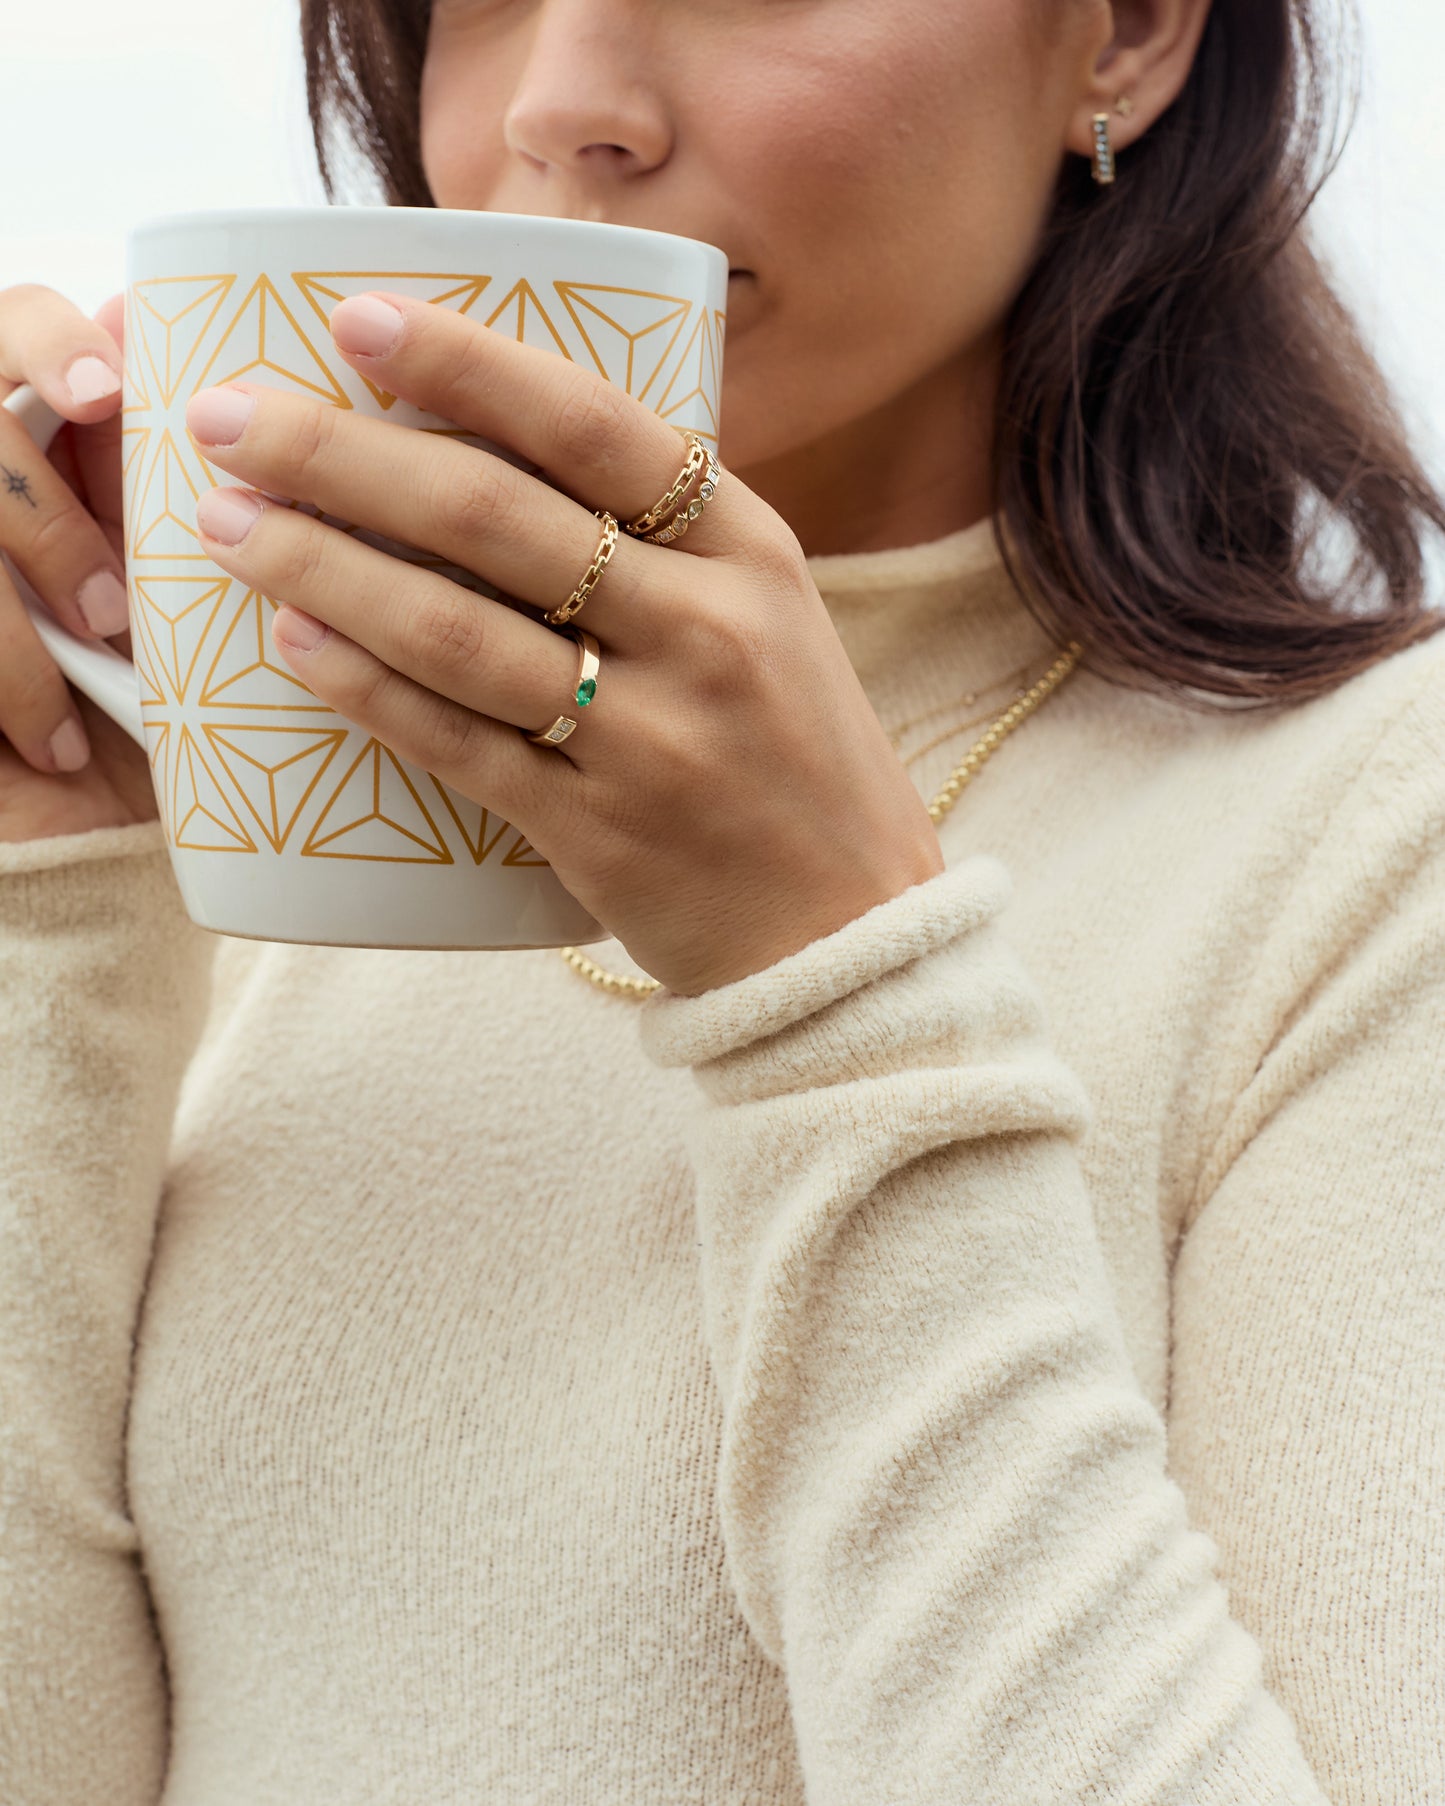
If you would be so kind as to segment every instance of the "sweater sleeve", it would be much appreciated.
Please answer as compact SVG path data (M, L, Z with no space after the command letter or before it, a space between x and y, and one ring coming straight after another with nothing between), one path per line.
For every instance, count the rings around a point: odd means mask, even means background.
M204 1019L213 938L185 916L157 823L0 846L0 1384L0 1796L21 1806L154 1806L161 1789L168 1744L164 1670L126 1501L124 1446L133 1344L181 1076Z
M1042 1000L999 925L1011 882L1001 862L980 853L762 972L695 998L659 992L642 1009L643 1049L660 1067L692 1066L698 1090L686 1132L695 1171L704 1319L723 1415L717 1499L732 1586L758 1644L784 1672L809 1806L1025 1806L1086 1799L1142 1806L1405 1806L1440 1786L1440 1477L1445 1421L1440 1333L1441 993L1440 860L1326 999L1298 1049L1282 1050L1242 1140L1177 1265L1179 1435L1191 1480L1222 1502L1214 1515L1271 1649L1232 1615L1218 1540L1192 1519L1170 1464L1166 1425L1135 1379L1076 1149L1093 1112L1078 1080L1050 1048ZM1334 869L1358 869L1337 842Z

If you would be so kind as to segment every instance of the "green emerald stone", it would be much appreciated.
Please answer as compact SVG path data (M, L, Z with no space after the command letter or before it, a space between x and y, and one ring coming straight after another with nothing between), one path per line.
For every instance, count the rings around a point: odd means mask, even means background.
M578 688L576 694L576 701L579 706L587 706L592 700L595 694L596 684L595 678L587 678Z

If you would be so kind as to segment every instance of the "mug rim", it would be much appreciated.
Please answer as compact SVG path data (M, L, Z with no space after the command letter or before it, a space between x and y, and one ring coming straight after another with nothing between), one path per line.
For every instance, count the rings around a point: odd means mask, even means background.
M296 206L239 207L193 210L150 216L130 224L125 233L127 243L153 233L195 226L217 228L291 223L313 225L323 219L343 219L349 222L409 217L431 221L454 220L459 223L483 220L494 223L502 230L523 228L532 229L552 227L606 236L663 241L665 245L686 244L727 261L727 254L722 248L686 235L637 226L546 215L507 213L498 211L385 205L343 206L304 204Z

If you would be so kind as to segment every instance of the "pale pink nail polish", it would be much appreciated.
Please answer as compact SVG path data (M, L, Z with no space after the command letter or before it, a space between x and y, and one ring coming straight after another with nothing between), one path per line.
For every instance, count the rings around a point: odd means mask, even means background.
M95 401L114 394L121 389L122 379L104 360L92 354L84 354L73 361L66 370L64 379L73 403L83 404Z
M397 308L375 296L364 295L346 298L334 308L329 318L336 344L346 352L370 356L384 356L391 352L399 341L405 318Z
M234 443L240 436L254 408L255 397L235 389L220 387L203 389L192 396L186 407L186 425L200 442L222 446Z
M263 504L256 498L243 490L227 487L206 491L197 500L195 507L197 524L205 534L219 543L228 546L239 544L250 530L262 510Z
M80 722L73 717L66 720L50 739L49 748L58 772L67 773L82 769L89 760L90 754L88 739Z
M79 587L76 600L80 612L92 632L103 637L110 637L123 631L130 623L126 589L110 571L100 570L91 574Z

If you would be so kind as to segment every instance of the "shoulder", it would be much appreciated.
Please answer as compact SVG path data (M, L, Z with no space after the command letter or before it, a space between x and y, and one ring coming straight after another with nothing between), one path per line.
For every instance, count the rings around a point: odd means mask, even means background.
M1176 806L1185 790L1202 826L1211 820L1231 826L1239 854L1254 832L1272 844L1285 840L1301 850L1327 836L1331 824L1363 808L1385 806L1398 820L1445 823L1445 629L1384 659L1309 701L1266 709L1215 703L1203 709L1151 695L1114 696L1108 706L1116 728L1130 744L1144 790L1158 790L1161 805Z

